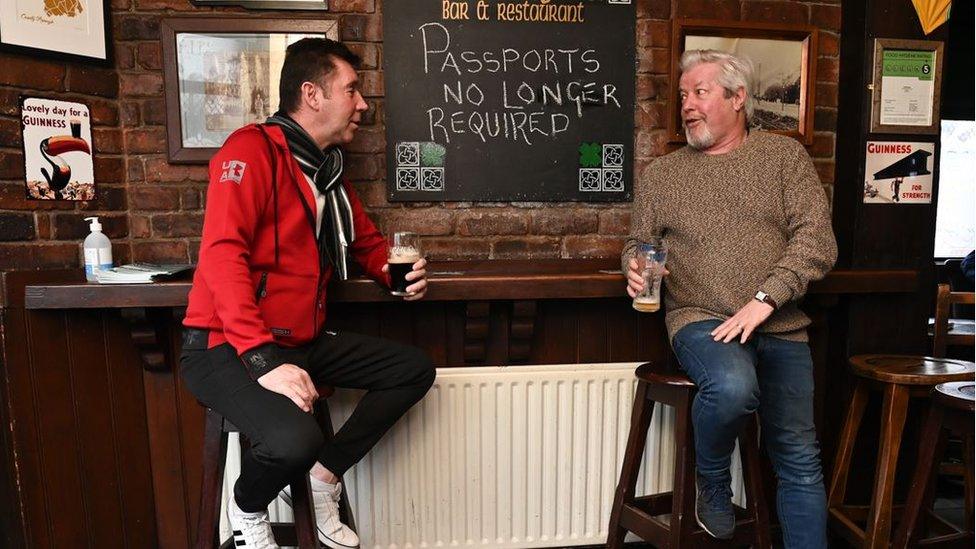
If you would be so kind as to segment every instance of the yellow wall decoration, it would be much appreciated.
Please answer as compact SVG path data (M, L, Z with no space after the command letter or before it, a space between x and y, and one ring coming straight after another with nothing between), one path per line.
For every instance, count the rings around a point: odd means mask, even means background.
M922 26L924 32L926 36L948 20L951 4L951 0L911 0L914 6Z

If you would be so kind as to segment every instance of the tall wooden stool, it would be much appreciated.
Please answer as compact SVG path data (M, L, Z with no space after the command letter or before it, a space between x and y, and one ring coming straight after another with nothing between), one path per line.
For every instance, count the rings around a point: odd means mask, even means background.
M919 458L911 485L902 520L895 535L894 548L907 548L920 544L918 522L924 512L936 523L944 527L948 533L924 540L920 543L929 546L952 544L972 548L974 540L974 513L973 508L974 474L974 390L976 386L973 382L958 382L937 385L932 394L932 403L922 436ZM940 458L945 450L947 429L963 439L963 458L965 486L965 524L960 528L935 515L931 510Z
M897 461L910 398L928 399L931 390L936 384L959 381L972 381L976 367L972 362L958 360L906 355L856 355L849 360L857 381L839 441L828 496L829 525L855 546L869 548L885 548L889 546L892 524L893 490ZM880 442L872 498L869 506L845 505L845 499L851 456L870 391L880 391L883 395ZM866 521L865 527L859 526L858 521Z
M696 387L686 375L648 363L637 368L636 373L638 380L629 435L609 523L608 548L622 548L626 532L632 532L659 548L678 548L719 546L727 548L730 544L751 545L758 548L770 548L768 516L763 495L759 458L756 415L749 421L738 439L742 459L747 505L746 509L736 506L737 523L733 540L716 540L697 525L695 514L696 491L694 443L691 420L691 409ZM635 498L635 488L655 401L675 407L675 457L673 491Z
M200 509L195 549L211 549L215 546L233 547L232 540L221 546L219 538L220 511L222 500L221 490L227 451L228 432L240 432L236 427L214 410L206 408L205 419L203 470L201 488ZM317 527L308 475L302 475L301 479L295 481L290 485L294 523L272 523L274 537L279 545L296 546L302 549L316 549L320 547L317 534ZM316 386L320 397L315 405L315 418L327 440L334 436L327 400L334 392L334 388L327 386ZM355 528L345 491L342 492L340 504L340 518L351 528Z

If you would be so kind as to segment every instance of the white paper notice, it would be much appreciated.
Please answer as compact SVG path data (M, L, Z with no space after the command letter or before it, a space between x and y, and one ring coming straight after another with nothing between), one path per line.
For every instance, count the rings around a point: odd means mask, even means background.
M880 124L887 125L928 126L932 124L933 112L935 51L924 51L886 50L883 54Z

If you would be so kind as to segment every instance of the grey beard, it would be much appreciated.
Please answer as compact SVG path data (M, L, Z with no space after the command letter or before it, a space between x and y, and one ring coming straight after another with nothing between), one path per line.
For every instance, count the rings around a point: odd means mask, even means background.
M687 126L684 127L685 131L686 140L689 146L697 150L703 150L708 148L715 144L715 137L703 123L698 131L698 137L694 136L692 131L687 128Z

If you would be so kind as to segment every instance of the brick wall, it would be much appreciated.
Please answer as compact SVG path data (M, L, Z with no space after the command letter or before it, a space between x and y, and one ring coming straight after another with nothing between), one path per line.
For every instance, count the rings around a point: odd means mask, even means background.
M134 260L194 261L198 252L206 185L205 166L169 165L165 159L165 116L158 20L175 14L242 11L235 9L208 10L191 7L188 0L111 0L115 65L108 70L81 64L40 61L24 56L0 53L0 270L80 266L80 241L88 233L84 215L101 215L105 232L112 238L116 263ZM380 228L396 226L423 233L429 258L516 258L617 256L630 222L630 204L542 203L457 203L389 204L385 199L381 0L332 0L328 16L340 21L340 37L364 57L364 93L370 106L369 116L351 147L348 174ZM670 52L670 21L671 17L810 23L821 28L816 91L815 142L809 148L828 194L832 195L838 81L840 13L839 0L638 0L638 58L636 122L636 174L654 157L669 151L665 136ZM83 101L91 106L98 199L90 203L63 203L25 200L17 96L21 93Z

